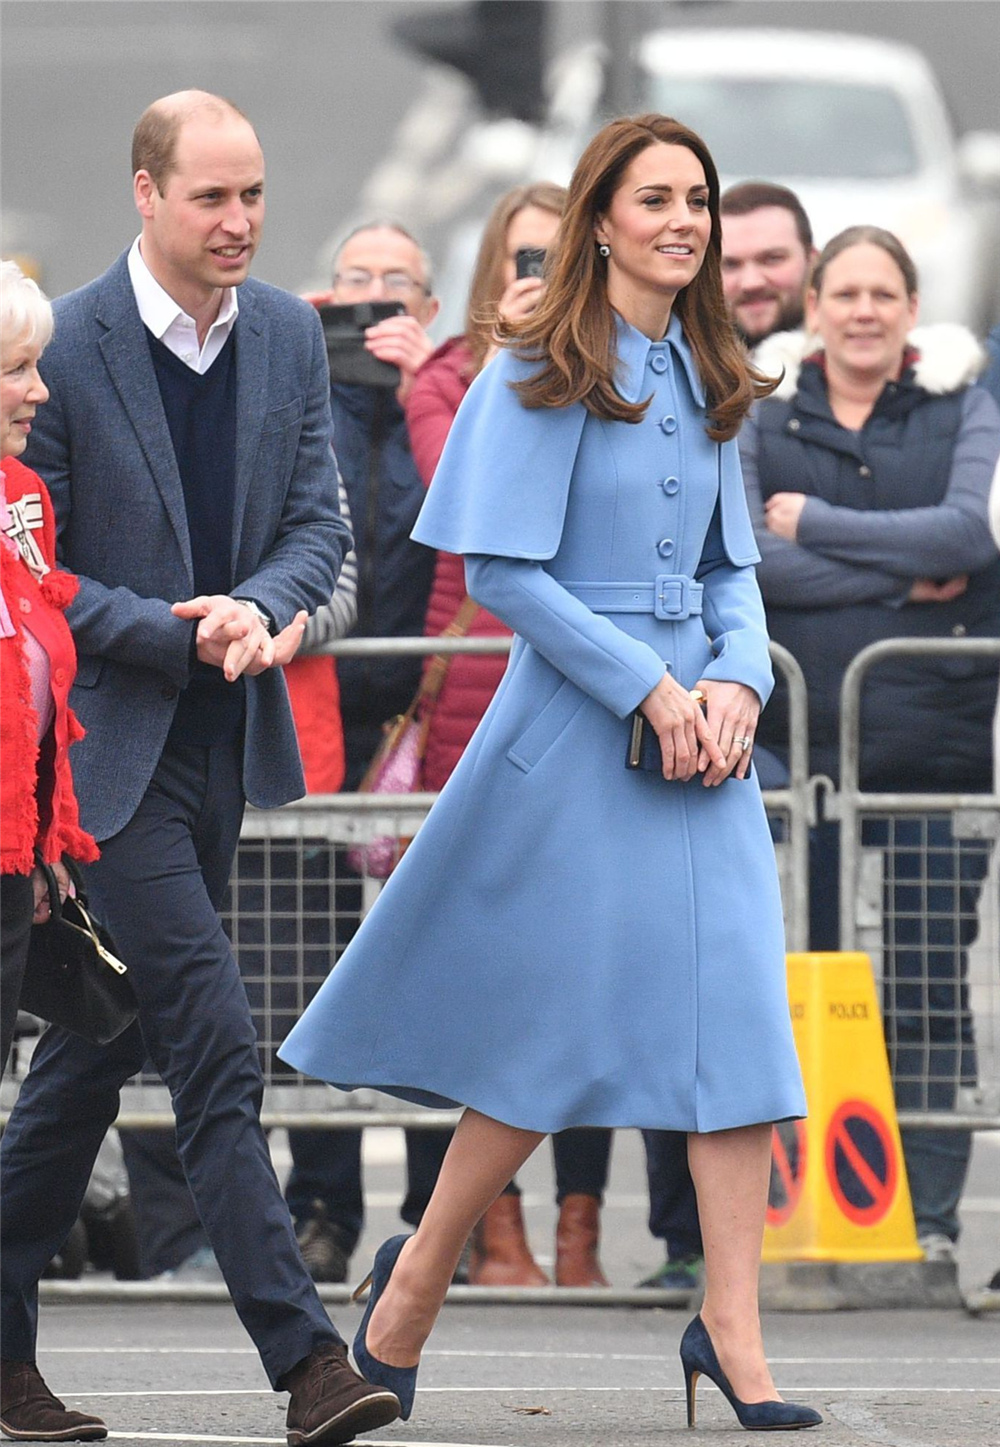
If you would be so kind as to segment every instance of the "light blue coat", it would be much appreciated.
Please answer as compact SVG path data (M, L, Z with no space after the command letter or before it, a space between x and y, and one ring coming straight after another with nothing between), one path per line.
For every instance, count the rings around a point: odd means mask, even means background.
M581 407L525 410L507 384L531 369L505 352L478 377L459 413L413 536L431 546L465 554L469 591L518 634L501 686L446 789L355 938L280 1053L296 1067L344 1087L368 1085L429 1104L463 1103L516 1126L547 1132L586 1124L708 1131L802 1115L805 1107L787 1006L781 907L771 841L756 779L710 789L624 769L629 715L669 668L688 687L702 677L746 682L765 699L772 687L763 610L752 566L757 556L733 442L718 446L706 437L703 389L676 318L662 344L621 323L619 389L630 400L653 397L640 425L599 421Z

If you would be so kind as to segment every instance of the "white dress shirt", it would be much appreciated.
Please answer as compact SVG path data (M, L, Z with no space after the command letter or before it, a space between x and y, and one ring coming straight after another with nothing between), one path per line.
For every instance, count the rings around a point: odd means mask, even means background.
M238 315L237 288L225 288L217 318L210 326L203 345L199 348L196 323L160 285L153 276L142 257L138 237L130 249L127 260L130 278L141 320L151 333L177 357L198 374L204 374L216 359L226 342Z

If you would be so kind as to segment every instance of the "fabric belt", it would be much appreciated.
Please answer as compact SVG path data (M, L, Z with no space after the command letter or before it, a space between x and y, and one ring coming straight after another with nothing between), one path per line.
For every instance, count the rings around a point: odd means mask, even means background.
M636 583L564 582L563 586L595 613L652 613L659 619L666 621L681 621L702 613L703 586L686 575L674 574L659 574L652 583Z

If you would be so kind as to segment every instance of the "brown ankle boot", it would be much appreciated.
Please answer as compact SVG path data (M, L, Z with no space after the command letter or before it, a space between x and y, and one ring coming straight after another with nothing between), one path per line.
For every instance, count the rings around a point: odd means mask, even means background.
M0 1361L0 1429L6 1437L16 1440L47 1441L92 1441L107 1438L108 1429L104 1421L97 1417L70 1410L48 1389L33 1361Z
M468 1279L470 1285L503 1287L518 1286L538 1287L550 1285L549 1280L534 1260L527 1242L519 1195L503 1194L490 1206L474 1230L471 1241L471 1254Z
M574 1193L565 1197L561 1205L556 1232L556 1285L568 1287L606 1287L610 1285L602 1270L598 1257L599 1229L599 1203L596 1197L581 1193Z
M393 1422L400 1415L400 1403L395 1394L370 1383L351 1368L345 1344L330 1340L318 1346L280 1379L279 1388L290 1393L286 1424L286 1440L290 1447L302 1447L306 1444L323 1447L352 1442L357 1434L373 1430Z

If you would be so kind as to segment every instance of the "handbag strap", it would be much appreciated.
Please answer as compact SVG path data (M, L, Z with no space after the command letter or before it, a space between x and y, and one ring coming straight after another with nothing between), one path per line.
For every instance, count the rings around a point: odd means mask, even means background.
M57 922L61 920L62 914L62 904L57 880L54 871L49 864L43 861L38 853L36 853L36 866L41 872L46 882L50 912L50 919Z
M434 654L426 669L419 689L416 702L423 704L433 703L437 698L443 686L453 654ZM478 603L467 594L450 622L441 632L440 637L462 637L466 635L479 608Z
M51 919L59 922L62 917L62 903L57 879L51 866L43 860L40 850L35 850L35 865L42 873L47 885ZM78 864L68 856L64 856L61 862L69 875L74 891L75 902L85 909L88 902L84 889L83 880Z

